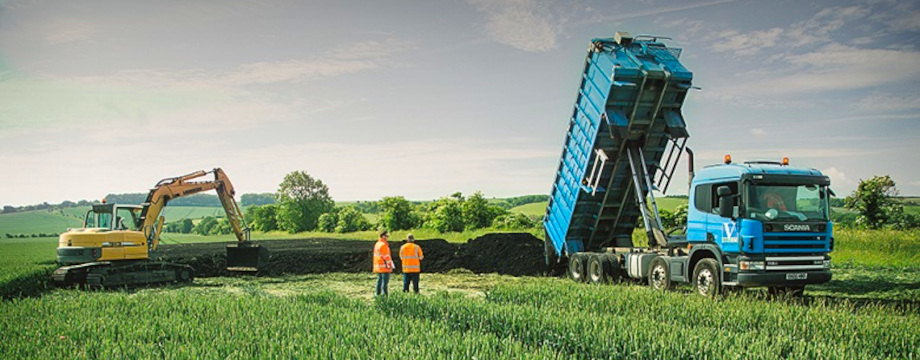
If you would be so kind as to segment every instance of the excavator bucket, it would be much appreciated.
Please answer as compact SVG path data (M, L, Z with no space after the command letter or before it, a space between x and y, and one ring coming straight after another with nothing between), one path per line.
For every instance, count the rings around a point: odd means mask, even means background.
M268 249L260 245L246 242L240 242L242 243L230 244L227 245L227 271L252 272L256 272L268 263L270 255Z

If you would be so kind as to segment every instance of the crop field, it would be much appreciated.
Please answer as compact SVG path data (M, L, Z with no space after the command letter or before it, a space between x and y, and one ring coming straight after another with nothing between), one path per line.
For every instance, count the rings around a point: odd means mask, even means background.
M545 213L547 205L547 202L537 202L518 206L514 207L509 210L510 212L519 213L530 216L543 216Z
M389 298L373 298L374 275L368 273L317 273L298 275L199 277L191 285L173 285L150 288L91 291L52 288L46 277L54 266L55 238L0 239L0 292L0 352L9 358L389 358L397 355L421 359L460 358L650 358L771 359L775 358L896 359L920 358L920 232L840 230L833 256L834 281L807 289L804 299L772 300L760 289L728 294L714 300L694 296L686 287L663 293L635 284L592 286L558 278L478 274L460 267L443 273L422 274L422 296L403 296L398 274L391 281Z

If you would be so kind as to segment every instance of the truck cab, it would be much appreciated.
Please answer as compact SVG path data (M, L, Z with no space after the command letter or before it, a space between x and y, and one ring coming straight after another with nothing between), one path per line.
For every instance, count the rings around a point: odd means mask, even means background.
M691 244L708 244L717 248L723 271L723 285L747 287L762 286L780 286L798 288L808 284L824 283L831 279L829 253L833 246L832 224L829 219L830 179L814 169L788 166L788 158L781 162L751 162L734 165L728 156L725 163L707 167L697 172L692 179L689 197L687 228L687 241Z

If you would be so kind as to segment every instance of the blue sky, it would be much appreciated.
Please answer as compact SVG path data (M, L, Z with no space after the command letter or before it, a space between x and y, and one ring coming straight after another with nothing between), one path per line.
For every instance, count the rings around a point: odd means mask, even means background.
M903 194L920 194L920 49L920 3L913 1L540 1L536 0L402 1L0 1L0 206L99 198L108 193L144 192L162 178L215 167L224 167L239 192L273 192L286 173L301 169L326 182L335 200L372 200L395 194L421 200L478 190L495 197L549 193L590 38L612 36L615 31L670 36L670 45L683 48L682 60L701 90L690 93L683 110L699 166L718 162L730 152L737 161L790 158L794 164L817 168L830 175L837 194L849 194L860 180L879 174L891 174ZM680 184L671 193L687 193Z

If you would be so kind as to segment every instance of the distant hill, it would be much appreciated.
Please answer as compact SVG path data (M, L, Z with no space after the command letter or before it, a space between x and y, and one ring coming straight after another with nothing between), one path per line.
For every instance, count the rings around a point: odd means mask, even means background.
M0 214L0 241L8 236L5 234L30 236L34 234L60 234L68 228L82 227L84 217L90 207L73 207L68 209L50 210L36 210L4 214ZM221 206L213 207L174 206L170 203L163 211L161 215L165 217L167 223L180 221L186 218L198 219L208 216L221 217L226 215Z
M221 206L219 198L216 194L203 193L182 197L169 201L169 206L187 206L210 207L217 207ZM140 204L146 201L147 193L129 193L125 194L110 194L105 197L107 202L112 203ZM276 201L273 194L269 193L263 193L261 194L243 194L240 198L240 206L272 204Z

